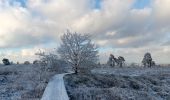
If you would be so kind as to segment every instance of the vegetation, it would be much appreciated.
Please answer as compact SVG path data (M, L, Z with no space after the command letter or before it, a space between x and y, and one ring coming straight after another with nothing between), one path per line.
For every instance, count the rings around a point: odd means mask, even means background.
M116 68L112 69L112 74L106 72L111 70L107 69L105 73L100 73L98 70L97 73L91 72L93 73L83 73L76 75L75 74L67 75L64 78L67 91L70 98L70 100L169 100L170 98L170 87L169 89L170 82L169 84L170 68L169 67L165 68L157 68L149 69L151 68L146 69L136 68ZM131 75L132 71L133 73L135 70L135 75ZM141 71L142 73L140 74L137 72ZM102 67L100 71L103 71Z
M93 43L92 42L89 35L74 33L71 33L70 31L66 31L68 32L66 33L61 37L62 43L58 49L58 53L60 54L61 59L62 59L69 63L73 68L75 73L78 73L78 69L83 63L88 62L86 63L91 62L97 62L98 58L98 50L97 46Z
M31 63L29 61L25 61L24 63L25 65L29 65Z
M2 61L4 65L10 65L9 59L4 58Z
M116 66L122 67L123 65L124 63L125 65L125 61L124 57L120 56L117 58L113 56L115 55L111 54L110 55L109 59L107 63L108 64L110 65L108 66L115 67L116 63L118 65Z
M147 52L147 54L146 52L142 61L142 64L145 66L143 67L148 67L155 66L155 63L152 58L150 53Z

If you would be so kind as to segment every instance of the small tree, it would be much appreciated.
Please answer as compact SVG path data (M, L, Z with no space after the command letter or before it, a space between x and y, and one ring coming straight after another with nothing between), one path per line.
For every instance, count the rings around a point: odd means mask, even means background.
M2 61L4 64L5 65L10 65L9 59L4 58Z
M110 54L109 60L108 60L107 64L112 67L115 67L115 58L113 54Z
M58 62L58 55L57 57L56 52L54 53L50 51L48 52L50 53L46 52L39 50L40 51L34 54L37 55L38 55L40 59L40 61L44 66L45 64L46 68L52 68L56 67L56 65ZM35 61L35 63L37 62L39 61Z
M125 60L124 57L120 56L119 56L117 60L119 67L120 67L124 66L122 65L125 64Z
M146 67L151 67L152 65L152 59L151 54L147 52L147 54L146 52L142 61L142 63L144 66L144 67L148 66Z
M92 42L89 35L74 33L69 32L71 31L67 31L61 38L62 42L59 48L58 47L58 52L61 58L67 62L72 66L74 71L77 75L78 71L78 69L82 63L87 62L97 62L98 58L98 52L97 48L98 49L96 45L92 43Z
M49 53L41 50L39 49L40 50L36 53L34 54L38 56L39 56L40 60L39 58L39 62L38 60L34 61L34 64L37 64L39 66L39 70L38 68L37 72L39 76L39 80L45 82L48 80L49 73L48 72L49 70L53 70L56 66L57 59L57 55L56 54L52 54L52 52Z

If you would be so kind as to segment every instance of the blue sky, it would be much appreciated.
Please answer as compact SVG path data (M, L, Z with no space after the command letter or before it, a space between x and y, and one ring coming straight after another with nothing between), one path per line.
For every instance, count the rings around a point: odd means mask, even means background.
M18 2L20 3L22 7L26 7L27 1L28 0L10 0L11 5L16 5L13 3Z
M6 57L10 57L14 55L22 56L22 60L34 60L35 56L33 56L34 52L38 49L43 48L51 49L56 48L61 42L60 38L67 29L69 29L74 32L75 31L79 33L87 33L91 34L93 40L100 48L100 57L102 62L106 62L108 55L112 53L117 56L124 56L127 62L135 62L140 63L144 53L147 52L151 52L153 56L155 61L159 63L170 63L168 56L170 53L170 39L169 35L170 31L170 5L170 0L0 0L0 42L0 53L6 53ZM13 57L12 60L16 61L15 57Z
M151 1L149 0L134 0L134 3L132 8L141 9L145 8L146 7L150 7ZM96 4L95 6L96 8L100 8L102 0L95 0Z
M95 0L96 4L95 2L95 8L100 9L102 0Z
M151 1L149 0L135 0L135 2L133 6L134 8L138 9L142 9L146 7L149 7L151 3Z
M27 0L16 0L20 2L21 2L22 6L25 7L26 5Z
M135 4L134 2L133 7L137 9L141 9L145 7L149 7L151 2L150 0L135 0ZM27 0L13 0L10 2L20 2L23 7L26 7ZM101 5L102 0L95 0L96 4L95 2L95 8L98 8L99 9ZM49 0L47 0L47 1L48 1Z

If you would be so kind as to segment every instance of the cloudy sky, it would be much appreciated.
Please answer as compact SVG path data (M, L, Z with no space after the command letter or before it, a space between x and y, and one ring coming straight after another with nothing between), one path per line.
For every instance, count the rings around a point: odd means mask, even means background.
M5 57L9 58L14 61L22 61L29 60L31 61L35 59L34 53L39 49L42 48L47 50L51 50L58 47L60 43L60 36L68 29L74 32L83 33L87 33L91 34L94 42L100 46L100 58L101 62L106 62L110 53L112 53L117 56L121 55L125 57L126 61L130 63L133 62L140 63L144 53L147 52L151 52L154 60L158 63L170 63L170 0L0 0L0 59Z

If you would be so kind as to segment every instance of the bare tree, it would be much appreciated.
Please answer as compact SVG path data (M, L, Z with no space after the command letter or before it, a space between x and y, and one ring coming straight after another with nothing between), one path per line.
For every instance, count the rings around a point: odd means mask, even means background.
M71 64L72 67L76 74L78 73L78 69L82 63L87 62L97 62L98 58L98 50L97 46L93 43L92 42L89 35L75 33L70 33L72 32L68 31L61 37L62 42L59 48L58 49L58 53L59 53L61 58L66 61L70 64Z

